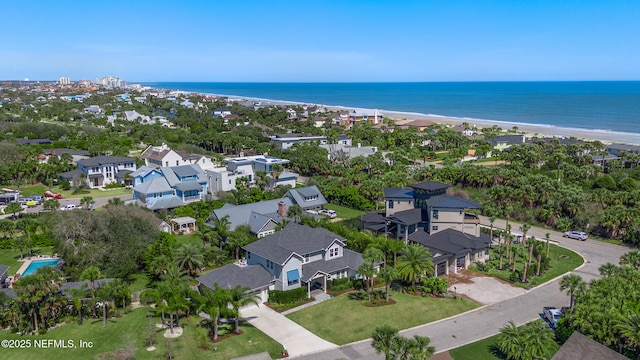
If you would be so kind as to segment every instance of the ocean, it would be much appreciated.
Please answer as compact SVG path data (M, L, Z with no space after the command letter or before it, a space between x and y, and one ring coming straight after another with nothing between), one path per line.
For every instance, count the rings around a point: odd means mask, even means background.
M581 82L427 82L405 83L224 83L202 82L159 82L142 84L150 87L203 93L337 106L374 109L416 113L483 120L507 122L511 125L528 124L601 131L640 134L640 81L585 81Z

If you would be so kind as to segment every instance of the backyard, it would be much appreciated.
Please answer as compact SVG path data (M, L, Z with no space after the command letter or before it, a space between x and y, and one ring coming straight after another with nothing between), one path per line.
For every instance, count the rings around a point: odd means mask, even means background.
M424 297L393 291L390 297L397 303L393 305L374 307L363 306L362 300L353 300L348 297L349 293L343 294L331 299L288 315L287 317L324 339L340 345L369 338L376 327L382 325L389 325L396 328L404 329L445 318L468 311L482 305L469 299L439 298Z
M2 249L0 252L0 264L4 265L9 266L8 275L13 276L20 267L23 262L19 261L20 257L20 251L16 249ZM37 248L37 247L32 249L35 256L40 255L52 255L52 247L45 247ZM26 258L27 256L27 250L23 248L23 252Z
M327 204L323 206L325 207L323 208L336 211L336 214L337 218L344 219L358 218L365 213L364 211L353 209L346 207L338 205L331 204Z
M155 328L155 324L161 320L157 317L147 317L150 309L143 306L122 317L109 319L105 330L101 319L88 319L81 327L75 321L51 330L47 334L36 336L21 336L6 330L0 331L0 337L4 340L31 340L31 348L13 349L3 349L3 358L18 360L22 359L27 360L33 359L64 360L72 358L92 359L102 354L103 358L116 358L105 355L120 350L130 350L134 359L154 359L163 358L167 351L167 340L163 337L164 329ZM199 349L195 328L184 317L181 321L185 332L178 338L171 340L174 358L181 359L227 359L267 351L273 359L278 357L282 349L281 345L249 324L241 325L242 335L228 338L216 343L208 342L208 350ZM43 339L72 340L78 348L33 348L34 340L45 340ZM156 350L151 352L146 350L148 343L146 339L149 333L155 334ZM93 343L93 348L79 348L80 340ZM192 323L196 324L200 317L192 316ZM105 331L110 335L105 337Z

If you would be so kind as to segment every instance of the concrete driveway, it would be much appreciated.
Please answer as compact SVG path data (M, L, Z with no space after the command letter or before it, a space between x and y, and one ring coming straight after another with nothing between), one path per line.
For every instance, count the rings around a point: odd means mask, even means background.
M317 336L306 329L265 305L251 306L241 310L241 316L251 324L283 345L287 349L289 356L293 357L330 350L337 349L337 345L327 341Z
M463 270L455 274L451 274L445 277L450 284L448 291L453 294L465 296L485 305L489 305L501 302L526 293L525 289L513 286L507 282L501 281L495 278L480 274L467 270Z
M415 335L428 336L431 340L431 345L436 347L436 352L441 352L483 339L496 334L510 320L519 325L539 318L543 306L554 306L558 307L567 306L569 302L569 296L559 290L560 277L545 284L530 290L523 294L495 304L486 306L449 318L401 331L401 335L411 337ZM543 240L546 233L550 233L550 240L555 241L560 245L580 253L586 261L584 265L572 272L579 275L586 281L600 277L598 267L608 262L617 264L621 255L630 250L628 247L615 245L597 241L588 240L584 242L561 237L562 233L541 228L534 227L527 233ZM375 353L371 345L371 339L365 340L345 345L339 348L305 356L304 359L384 359L383 355ZM494 223L494 227L505 229L505 220L498 220ZM490 225L487 217L481 217L482 225ZM520 224L510 222L513 229L518 229Z

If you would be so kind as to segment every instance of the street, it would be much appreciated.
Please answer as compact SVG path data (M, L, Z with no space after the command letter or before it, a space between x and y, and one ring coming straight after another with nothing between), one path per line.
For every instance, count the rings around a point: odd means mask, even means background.
M431 345L436 347L436 352L442 352L495 335L510 320L519 325L539 318L544 306L554 306L558 307L567 306L570 298L559 290L560 278L556 278L521 295L496 304L479 308L450 318L401 331L401 335L411 337L415 335L428 336L431 340ZM627 252L630 248L592 240L580 241L561 237L562 233L537 227L533 227L526 233L540 239L545 239L545 234L550 232L550 240L556 242L561 246L568 248L582 255L585 260L585 264L573 272L587 281L599 277L598 267L608 262L618 264L620 256ZM371 345L371 339L345 345L337 349L318 353L304 355L304 359L384 359L383 354L376 354ZM494 228L505 228L506 224L505 220L495 220ZM521 224L510 222L513 230L517 232ZM481 224L489 226L488 218L481 216Z

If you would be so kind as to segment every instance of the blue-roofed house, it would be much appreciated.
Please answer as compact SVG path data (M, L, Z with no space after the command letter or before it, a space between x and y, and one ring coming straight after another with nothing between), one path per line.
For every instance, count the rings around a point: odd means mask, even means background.
M182 206L188 203L204 199L207 193L207 180L201 168L197 165L181 165L183 166L155 168L148 166L143 166L131 174L134 183L133 190L133 200L141 202L146 207L153 210L167 209Z

